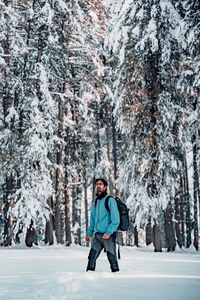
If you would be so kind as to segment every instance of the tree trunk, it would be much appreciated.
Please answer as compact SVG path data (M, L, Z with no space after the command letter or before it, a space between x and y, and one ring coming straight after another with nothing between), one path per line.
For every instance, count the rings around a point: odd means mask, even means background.
M88 226L89 222L88 211L88 201L87 186L87 179L85 178L84 188L84 192L85 206L85 234L87 234Z
M69 180L70 176L68 168L69 168L70 162L70 139L69 128L66 128L65 133L65 139L64 137L65 142L65 146L64 155L65 153L64 162L65 175L64 178L64 189L65 217L65 232L66 242L66 246L70 246L72 242L71 237L71 232L70 215L71 211L70 210L70 191ZM68 118L68 113L67 106L66 104L65 113L65 117Z
M70 246L71 242L71 234L70 217L70 189L68 185L66 183L65 185L65 190L64 194L65 198L65 230L66 242L66 246Z
M95 188L96 170L98 164L101 158L100 151L101 147L100 138L99 129L100 131L99 120L99 112L97 104L95 104L94 110L95 108L95 112L96 120L95 118L96 124L95 123L96 128L95 143L94 164L94 169L93 184L92 199L95 199L96 194L95 196L96 191Z
M81 245L81 210L82 194L82 186L79 184L77 187L77 201L78 199L77 205L78 203L77 212L77 220L79 227L78 225L77 235L78 241L77 239L77 244Z
M194 174L193 178L194 188L194 246L197 251L199 248L199 242L198 238L199 234L198 229L198 205L199 187L198 169L197 164L197 150L196 141L196 137L194 134L192 139L193 145L193 169Z
M77 244L81 245L81 199L80 199L82 195L80 186L79 186L78 182L75 182L72 189L72 221L73 229L74 243Z
M161 236L160 225L156 223L156 221L154 218L153 232L153 236L154 248L154 252L162 252L161 240Z
M164 211L165 227L165 233L166 239L167 249L168 253L170 251L174 251L176 246L175 234L174 232L173 215L173 209L170 200L167 206L165 213Z
M148 245L152 243L152 228L151 221L151 217L149 217L148 222L146 228L146 245Z
M59 149L57 152L57 163L56 182L56 195L55 214L55 231L56 235L57 243L62 243L62 223L61 204L61 200L62 180L62 145L59 145ZM60 139L62 138L63 126L63 112L61 102L59 102L58 107L58 120L59 124L58 131L58 138Z
M180 200L177 195L175 198L175 221L176 219L175 224L175 230L176 234L177 242L180 248L182 248L183 244L182 236L182 232L181 217L181 215Z
M115 183L118 177L118 173L117 156L117 147L116 130L115 121L113 115L112 116L112 131L113 135L112 133L113 139L113 154L114 170L114 181ZM115 184L115 195L116 197L120 197L120 191L118 186L117 188Z
M33 226L33 221L31 221L31 223L28 229L27 230L25 242L27 247L32 247L33 245L33 243L37 245L37 235L36 230Z
M54 242L53 237L53 216L52 212L51 212L50 212L49 217L49 219L46 224L45 241L46 244L49 243L49 245L53 245ZM47 203L49 207L51 210L51 211L53 210L53 201L52 197L49 197L47 201Z
M137 226L134 226L134 236L135 244L138 248L139 246L138 233Z
M10 178L6 178L6 187L4 193L4 206L3 210L4 216L4 223L3 240L3 244L4 246L8 246L12 245L12 219L10 214L10 210L13 206L13 199L9 198L13 191L13 181L11 177Z
M184 197L185 203L186 221L186 247L189 248L192 242L191 239L191 230L192 230L191 226L190 209L189 189L188 175L187 164L186 159L184 159L184 160Z
M183 196L184 192L184 184L183 175L181 175L180 180L181 193L180 196L180 207L181 223L181 231L182 245L185 246L185 211L184 206L185 208L184 194Z
M113 194L114 190L113 184L114 182L113 173L113 169L112 154L110 142L111 137L110 130L109 113L108 105L106 102L105 107L105 113L106 125L106 129L107 147L107 154L109 166L109 190L110 194Z
M128 246L134 246L135 244L134 228L134 227L132 224L129 228L129 229L126 233L125 245Z

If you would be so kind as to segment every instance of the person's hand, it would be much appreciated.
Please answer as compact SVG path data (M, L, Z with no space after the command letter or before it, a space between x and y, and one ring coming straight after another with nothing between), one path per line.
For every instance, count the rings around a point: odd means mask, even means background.
M108 233L104 233L102 237L105 239L109 239L110 235Z
M85 238L85 241L88 242L90 241L90 236L88 234Z

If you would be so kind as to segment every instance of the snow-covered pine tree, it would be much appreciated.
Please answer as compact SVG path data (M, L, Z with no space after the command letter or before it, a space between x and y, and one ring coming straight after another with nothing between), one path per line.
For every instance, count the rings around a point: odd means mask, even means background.
M15 219L15 233L22 231L27 232L26 240L26 244L31 246L35 238L32 233L37 231L37 235L41 235L40 238L44 238L46 219L48 219L49 209L47 204L47 200L53 193L53 187L51 173L52 163L49 158L49 154L53 147L56 139L55 133L56 105L49 88L50 84L47 73L48 69L48 47L49 29L52 20L50 5L46 2L25 2L15 2L15 10L19 13L21 20L20 32L26 44L26 48L21 55L19 48L19 54L16 62L18 73L19 86L18 101L20 106L21 122L21 137L22 144L20 148L21 153L19 169L18 171L20 183L16 192L15 201L13 209L13 215Z
M178 84L178 90L183 100L184 98L184 119L186 131L185 141L184 145L185 149L186 157L188 161L188 174L193 173L193 177L189 179L188 187L189 193L189 199L187 202L186 216L186 241L185 245L189 247L191 243L191 238L192 224L194 224L194 232L193 243L197 251L199 246L198 243L199 221L198 211L200 202L199 179L199 171L196 163L199 161L199 98L199 80L200 68L199 61L200 57L199 44L200 27L199 23L200 9L200 5L198 1L190 2L192 1L183 1L179 6L183 15L185 24L185 38L186 48L180 64L180 74ZM190 153L193 153L193 157L190 159ZM189 217L190 222L187 221Z
M4 235L3 233L4 244L6 245L11 243L12 233L13 228L11 228L12 222L12 212L11 206L13 207L15 199L17 196L18 198L17 191L21 183L21 177L19 172L24 142L21 137L23 124L22 123L22 110L20 100L20 91L22 89L22 82L20 78L18 78L20 61L19 56L25 54L27 47L26 43L24 40L24 31L20 32L23 25L23 19L17 8L16 10L17 1L1 1L1 47L2 51L1 66L1 93L3 100L3 106L4 116L2 125L1 138L2 160L1 177L2 189L2 193L4 200Z
M1 43L0 45L2 54L1 61L1 93L2 97L1 108L1 145L1 157L0 155L1 163L1 173L0 177L1 185L1 195L4 195L1 198L1 204L3 201L3 208L1 211L3 223L4 228L0 228L3 234L4 245L10 245L12 237L11 238L10 230L11 224L9 208L10 208L12 200L11 196L12 192L12 176L9 172L5 173L5 161L9 159L9 150L8 148L3 151L3 147L6 143L5 139L6 135L11 135L11 127L6 120L11 106L11 98L9 88L9 82L14 79L13 75L10 71L10 44L8 38L8 34L12 29L13 21L12 19L6 22L6 18L9 13L8 4L4 1L0 1L1 15Z
M103 7L99 1L73 1L66 3L59 1L58 6L61 13L68 16L64 22L62 31L63 37L62 50L64 48L66 64L66 68L64 76L65 80L64 107L64 113L62 133L62 138L64 142L64 149L63 156L61 160L61 173L62 189L61 194L62 202L65 206L65 220L66 244L70 244L71 240L70 233L70 222L72 222L72 230L76 243L81 243L81 216L83 191L87 188L84 181L90 182L91 178L91 164L90 159L91 155L92 133L92 127L90 119L93 120L93 112L90 104L98 98L97 90L99 78L102 72L103 67L97 49L99 44L103 37L105 30L103 19ZM72 218L70 218L70 206L72 206ZM87 216L87 207L85 212ZM85 201L87 206L87 198Z
M132 210L133 222L139 227L143 227L148 221L150 216L154 219L155 225L163 222L163 210L174 197L176 189L181 189L176 177L177 172L181 173L182 163L180 157L184 152L179 135L182 128L180 120L178 126L178 121L181 117L182 105L181 100L176 90L179 62L179 56L185 48L184 39L184 26L182 18L170 1L146 1L138 2L134 1L126 14L126 25L129 29L129 40L126 47L126 54L121 74L121 80L124 84L124 90L117 105L124 116L123 119L119 118L120 129L123 135L124 153L124 160L121 169L119 183L125 196L128 200Z

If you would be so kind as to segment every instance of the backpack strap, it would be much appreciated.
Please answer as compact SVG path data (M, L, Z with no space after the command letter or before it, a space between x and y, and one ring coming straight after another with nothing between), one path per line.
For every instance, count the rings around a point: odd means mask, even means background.
M108 205L108 202L111 196L107 196L107 198L105 200L105 206L106 210L110 213L110 209Z

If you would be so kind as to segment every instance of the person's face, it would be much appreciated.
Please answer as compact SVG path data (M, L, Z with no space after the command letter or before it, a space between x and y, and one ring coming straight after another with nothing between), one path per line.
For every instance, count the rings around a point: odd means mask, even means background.
M99 193L99 195L106 191L107 188L101 180L100 180L96 182L96 191L98 195Z

